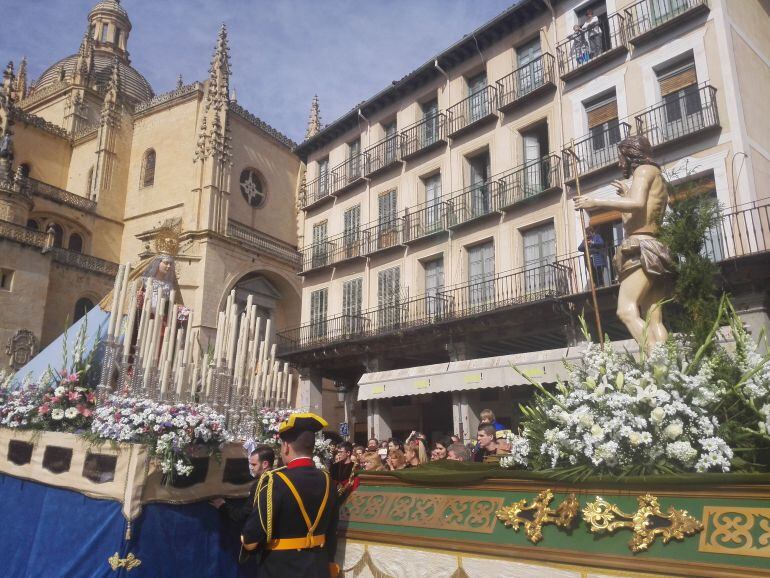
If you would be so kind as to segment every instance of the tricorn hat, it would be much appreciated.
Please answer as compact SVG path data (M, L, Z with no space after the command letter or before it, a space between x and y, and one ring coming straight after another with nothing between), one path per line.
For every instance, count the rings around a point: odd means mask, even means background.
M284 440L289 441L301 432L306 431L315 433L320 431L329 424L321 417L313 413L309 413L295 413L291 415L279 425L278 433L280 438Z

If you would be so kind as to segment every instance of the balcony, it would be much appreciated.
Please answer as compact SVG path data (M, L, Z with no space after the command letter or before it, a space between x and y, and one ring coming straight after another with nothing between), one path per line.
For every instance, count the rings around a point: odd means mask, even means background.
M707 0L642 0L624 9L628 41L635 45L639 44L663 34L668 30L686 20L708 12L709 8Z
M558 156L552 154L537 160L523 164L497 180L497 208L502 211L508 210L520 204L540 197L551 192L561 189L561 174L560 169L561 161Z
M487 86L459 102L447 110L448 116L448 137L455 138L487 121L497 118L496 110L497 92L495 86Z
M497 82L498 110L505 112L511 109L515 104L520 104L528 99L555 88L554 69L554 56L549 53L545 53L538 58L514 71Z
M32 178L26 177L23 185L27 188L31 195L45 198L57 203L63 205L85 212L92 213L96 213L96 202L83 196L75 194Z
M301 270L303 274L308 272L326 267L333 263L332 258L335 252L335 244L330 241L322 241L305 248L301 252Z
M450 207L448 203L443 201L435 200L416 208L404 216L404 243L407 244L436 235L447 232L448 230L448 220L450 212Z
M624 22L622 17L618 13L609 15L606 23L602 23L600 35L595 36L592 44L584 33L573 34L557 45L557 56L561 79L567 81L604 63L621 53L628 52Z
M497 214L497 196L495 192L496 182L487 179L487 181L470 186L451 198L450 205L449 228L454 228L471 223L488 216Z
M324 174L311 181L304 184L301 194L301 202L303 210L309 210L319 205L324 201L330 198L330 178L328 174Z
M427 117L402 131L400 136L401 154L401 160L409 160L421 154L442 146L446 145L446 116L442 111Z
M640 113L635 116L637 134L646 136L654 148L670 144L719 127L719 118L716 97L716 88L706 84L698 86L693 85L666 96L662 102Z
M331 194L336 195L343 193L364 180L364 173L366 165L366 158L365 154L359 154L350 158L333 169L331 173L332 177L332 189Z
M369 177L393 167L401 161L400 155L401 151L400 143L401 135L396 134L385 139L374 145L365 151L364 154L366 161L365 175Z
M252 247L258 251L265 253L290 264L297 269L300 265L300 256L295 247L272 237L252 228L229 219L227 229L227 236L238 240Z
M567 255L557 256L550 261L502 273L489 278L470 281L441 289L436 292L399 300L364 311L356 315L342 315L278 332L279 355L336 345L342 342L395 335L403 339L403 334L423 328L437 328L478 316L503 312L507 315L511 308L585 294L589 289L588 270L584 254L575 252ZM716 262L733 264L736 259L766 258L770 251L770 203L763 204L753 203L739 207L723 214L721 222L710 232L704 252ZM600 289L617 285L617 275L611 258L616 248L608 247L603 276L595 281ZM759 259L757 267L765 266L765 262Z
M403 221L400 217L394 219L376 224L362 231L363 247L366 254L370 255L396 247L402 246L404 239L403 231L404 233Z
M582 177L594 174L618 166L619 155L617 144L628 136L630 129L630 124L623 122L612 124L604 128L596 128L587 136L575 141L572 149L577 157L577 175ZM575 180L574 159L566 147L563 153L564 178L567 183Z

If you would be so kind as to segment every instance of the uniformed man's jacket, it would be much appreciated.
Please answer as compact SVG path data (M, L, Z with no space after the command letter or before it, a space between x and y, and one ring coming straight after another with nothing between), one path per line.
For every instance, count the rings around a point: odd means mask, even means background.
M337 512L335 484L330 480L327 488L327 474L315 467L311 459L301 458L290 463L287 467L267 473L272 479L272 497L268 497L269 479L264 477L260 481L259 489L254 501L254 509L244 526L242 534L243 545L256 544L261 557L259 578L266 577L287 578L292 575L304 578L329 577L329 562L333 561L336 547ZM281 472L293 484L302 500L309 519L314 522L324 499L324 494L329 491L324 510L317 526L313 532L315 536L326 535L325 547L284 550L270 550L265 547L268 539L267 532L271 531L270 539L305 538L308 534L308 527L295 497L277 472ZM272 502L270 527L268 527L268 502Z

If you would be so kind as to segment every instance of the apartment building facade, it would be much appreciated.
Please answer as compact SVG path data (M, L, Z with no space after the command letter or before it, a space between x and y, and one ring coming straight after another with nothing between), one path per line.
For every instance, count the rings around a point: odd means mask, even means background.
M688 183L687 191L716 197L724 209L724 223L710 234L708 253L730 270L727 280L756 328L767 324L767 291L763 289L761 270L767 269L770 129L761 114L761 95L770 92L770 42L764 34L770 19L760 3L717 0L602 0L598 2L523 0L317 133L295 149L307 167L301 192L302 324L279 333L279 353L302 368L301 404L329 414L329 400L322 397L324 379L333 381L345 408L339 420L353 423L356 437L400 435L417 427L428 433L451 432L473 435L483 406L495 409L503 422L516 426L515 401L528 393L520 383L488 369L512 354L529 354L544 368L546 352L575 346L579 313L590 310L586 264L579 247L586 224L594 227L604 240L604 266L597 270L598 300L604 331L617 340L628 336L614 314L617 286L610 258L623 233L618 212L575 213L571 200L580 184L580 193L599 197L615 195L611 180L621 178L616 144L630 133L645 134L654 146L656 156L672 184Z

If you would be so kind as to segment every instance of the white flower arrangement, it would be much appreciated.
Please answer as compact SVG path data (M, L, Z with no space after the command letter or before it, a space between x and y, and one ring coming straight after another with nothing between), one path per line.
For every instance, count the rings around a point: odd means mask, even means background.
M529 440L525 437L509 431L505 436L511 447L510 454L502 456L499 461L499 465L504 468L515 468L517 467L526 468L529 460L530 446Z
M187 404L165 404L144 400L112 396L106 404L96 409L91 427L92 436L101 439L108 439L121 442L136 442L148 445L152 455L158 459L163 473L172 477L176 475L187 476L193 470L188 456L194 447L203 447L213 451L217 450L226 442L232 440L232 435L224 429L224 418L206 406Z

